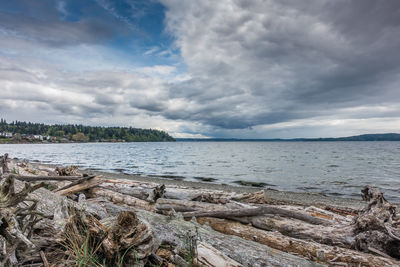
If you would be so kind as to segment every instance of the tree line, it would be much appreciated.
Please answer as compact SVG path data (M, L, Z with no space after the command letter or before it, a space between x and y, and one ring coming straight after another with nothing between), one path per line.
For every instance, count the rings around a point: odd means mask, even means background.
M0 132L9 132L20 135L36 135L51 136L57 138L64 138L75 141L90 141L88 142L116 140L117 141L135 142L158 141L176 141L167 132L153 129L145 129L129 127L105 127L89 126L68 124L64 125L60 124L52 125L48 125L41 123L36 123L16 121L9 123L4 119L0 119Z

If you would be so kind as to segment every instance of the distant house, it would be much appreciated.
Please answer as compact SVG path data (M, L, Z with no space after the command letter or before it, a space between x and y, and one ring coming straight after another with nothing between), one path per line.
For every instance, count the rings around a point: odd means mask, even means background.
M2 137L11 138L13 137L13 134L9 132L0 132L0 136Z
M44 136L40 135L33 135L33 139L38 140L39 140L43 141L44 140Z

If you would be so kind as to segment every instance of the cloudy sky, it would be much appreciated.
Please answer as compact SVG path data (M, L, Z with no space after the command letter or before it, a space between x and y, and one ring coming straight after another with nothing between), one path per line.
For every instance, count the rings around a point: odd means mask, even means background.
M14 0L0 2L0 116L7 119L49 123L76 123L89 125L122 126L163 129L177 137L203 137L274 138L344 136L367 133L400 132L400 0L306 0L187 0L123 0L119 1L103 0Z

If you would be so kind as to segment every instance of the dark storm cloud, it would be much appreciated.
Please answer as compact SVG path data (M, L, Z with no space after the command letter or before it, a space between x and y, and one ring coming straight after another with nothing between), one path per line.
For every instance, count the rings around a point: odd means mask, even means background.
M400 1L307 1L307 3L296 1L221 1L217 4L212 1L180 4L174 0L163 1L168 8L169 30L176 35L178 45L193 77L173 88L170 94L184 97L194 105L199 105L197 109L176 110L165 114L168 118L198 121L226 129L243 128L264 124L270 124L305 118L310 118L335 113L341 108L372 104L381 104L394 103L400 100L396 92L399 79L397 75L400 69L400 16ZM213 106L213 102L218 103L217 107ZM348 113L349 119L354 115Z

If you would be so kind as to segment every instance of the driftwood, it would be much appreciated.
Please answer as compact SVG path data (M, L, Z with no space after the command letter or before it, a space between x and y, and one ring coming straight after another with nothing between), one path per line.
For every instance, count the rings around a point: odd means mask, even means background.
M272 231L278 231L288 236L302 239L311 240L324 244L339 246L349 248L354 246L354 238L352 225L346 224L338 224L329 220L312 216L305 212L302 212L270 206L265 206L248 208L236 207L234 203L228 203L224 205L193 201L174 200L166 199L158 199L156 206L156 211L164 211L173 210L176 212L182 212L183 217L187 218L194 217L211 217L228 218L250 224L257 228Z
M82 176L24 176L11 174L14 178L23 181L31 182L38 181L70 181L79 180L83 178ZM90 177L95 177L93 176L92 176Z
M187 233L191 233L199 238L203 242L208 244L235 261L245 266L307 266L323 266L306 260L305 259L272 249L264 245L237 237L230 235L225 235L212 230L211 228L201 226L190 221L185 221L178 217L162 215L142 210L137 210L138 217L148 222L149 226L154 234L161 244L174 244L178 246L185 246L185 239L183 238Z
M160 185L162 186L151 187L153 188L147 187L121 187L123 188L115 187L106 187L106 186L103 188L110 190L123 194L151 202L156 202L158 198L162 198L164 195L165 189L165 185Z
M67 189L71 187L82 183L95 177L96 176L82 176L84 177L78 180L76 180L68 184L67 185L60 188L58 188L52 191L55 192L56 192Z
M57 194L65 196L67 196L86 190L97 186L101 184L102 183L102 179L99 177L95 177L91 178L82 180L78 180L81 182L70 187L57 191Z
M186 236L191 235L192 246L197 247L198 264L205 266L312 266L319 265L283 252L291 253L332 266L336 265L361 266L399 266L399 262L393 258L400 258L400 221L396 214L396 206L389 203L378 190L368 187L363 190L363 198L370 203L356 217L352 216L357 210L357 202L350 205L351 212L347 214L345 203L339 201L339 206L330 206L333 202L327 198L320 199L317 195L310 194L306 207L299 205L301 199L300 195L286 201L280 193L269 192L267 198L266 191L246 194L231 193L219 191L171 187L165 188L156 184L131 181L104 180L97 177L71 176L46 176L44 171L40 176L21 176L5 174L0 193L7 196L0 212L0 235L7 236L3 229L10 230L4 223L10 213L16 215L15 229L35 229L33 236L27 234L33 230L21 231L28 241L12 242L18 238L25 240L22 236L13 234L13 238L0 239L0 245L7 248L0 251L0 257L8 264L43 263L43 255L49 259L50 264L55 262L55 255L60 253L59 259L66 258L64 252L57 251L56 233L63 229L69 233L67 237L76 236L75 243L82 241L84 236L89 236L94 243L99 242L98 256L106 258L111 265L119 251L126 251L128 240L140 232L136 226L130 224L137 218L146 225L147 229L153 233L150 243L146 243L141 258L141 266L148 260L160 267L170 262L185 265L185 256L181 252L187 244ZM34 181L46 180L63 181L70 180L69 184L52 192L40 187L44 184L29 186L18 178ZM156 255L154 249L161 244L172 244L171 255L164 259ZM78 203L61 196L78 193L82 191L86 193L74 198ZM70 217L62 202L77 210ZM124 228L118 223L120 214L126 214ZM207 226L199 226L195 221L208 225L222 234L213 231ZM16 162L11 161L8 167L12 168ZM191 222L182 219L196 217ZM14 186L22 193L15 193ZM37 224L38 218L45 218ZM139 243L129 244L140 247ZM23 210L23 214L14 212ZM63 241L68 242L66 235ZM136 229L135 233L128 229ZM315 206L309 206L315 201Z
M76 167L78 166L68 166L66 167L57 167L55 168L55 172L60 176L76 176L78 168Z
M2 172L2 174L6 174L10 172L10 171L8 167L8 154L6 153L1 157L0 158L0 164Z
M354 231L356 235L355 238L356 242L355 243L356 248L362 251L368 252L369 251L378 251L383 254L386 254L392 257L400 258L400 231L398 227L399 223L398 219L396 216L396 206L388 202L384 197L382 193L375 189L367 186L362 191L362 195L363 199L369 202L366 208L355 218Z
M209 217L222 218L245 217L260 216L266 214L273 214L296 219L307 222L311 224L320 225L330 225L333 223L330 221L325 219L314 217L304 212L298 212L271 206L264 206L260 207L243 209L230 210L214 211L205 211L189 212L183 213L183 218L198 217Z
M350 248L354 246L354 240L353 229L351 225L334 225L330 226L314 225L297 220L276 216L257 216L255 217L248 218L248 222L253 226L260 229L271 231L277 231L285 235L296 238L307 240L313 240L319 243L347 248Z
M128 211L121 212L118 217L108 221L105 225L92 216L84 214L82 211L75 211L73 215L69 217L68 221L64 229L64 243L74 252L78 248L85 249L85 246L91 246L87 249L92 249L92 257L97 257L101 263L110 266L122 265L127 266L144 266L148 258L157 246L155 240L151 231L146 223L137 218L134 212ZM73 255L79 258L79 255Z
M208 244L203 242L199 242L197 245L197 261L198 265L208 267L242 267L243 265L231 259L224 254L217 250L215 248Z
M156 210L160 212L163 211L170 211L174 210L176 212L181 212L204 211L208 211L227 210L243 208L247 207L251 207L251 206L244 204L234 202L230 202L225 204L218 204L203 202L195 201L191 201L171 199L159 198L156 203Z
M392 259L383 258L360 252L354 250L320 244L320 243L288 237L278 232L274 232L257 229L248 225L244 225L240 223L220 219L203 217L196 220L201 224L206 224L217 231L225 234L238 236L248 240L252 240L278 250L286 252L300 255L311 260L322 262L333 265L336 263L343 263L356 266L374 267L377 266L396 266L400 263Z
M94 197L106 197L106 198L114 203L119 204L125 204L133 207L150 211L154 210L154 204L148 202L134 197L115 192L111 190L99 188L93 188L89 190L89 194L93 196Z
M1 237L0 242L2 249L0 252L0 262L2 266L9 266L18 264L20 262L16 257L16 251L24 255L30 250L35 249L35 246L30 239L33 233L33 227L41 218L40 214L36 212L36 202L34 201L29 205L24 205L25 207L16 207L21 203L25 201L29 193L45 185L43 183L32 186L27 184L18 192L15 191L14 181L14 177L6 177L0 187L0 235Z
M229 202L231 198L235 196L241 198L234 193L229 193L221 191L211 190L200 189L176 188L172 188L170 187L166 189L163 197L169 199L186 200L204 202L212 203L217 204L224 204Z
M167 244L182 248L186 248L187 244L185 237L189 234L208 244L218 251L233 260L245 266L323 266L298 257L272 249L264 245L229 235L225 235L214 231L208 227L204 227L190 221L184 221L180 216L167 216L139 209L135 212L140 219L147 222L159 244ZM133 210L127 206L125 208L109 202L103 203L101 200L98 204L102 206L105 204L106 209L116 214L124 210ZM113 216L100 221L107 226L108 221L115 220ZM92 199L92 204L96 205L96 199Z

